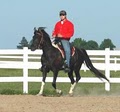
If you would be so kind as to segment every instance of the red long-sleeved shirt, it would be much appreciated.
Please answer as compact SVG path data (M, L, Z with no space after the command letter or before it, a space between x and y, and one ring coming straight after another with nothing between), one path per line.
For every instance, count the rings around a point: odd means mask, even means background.
M66 19L65 21L60 21L56 23L52 36L56 36L56 38L58 34L62 35L62 38L68 40L73 36L74 32L74 25L73 25L71 21L70 23L70 21ZM62 24L62 22L63 22L63 23Z

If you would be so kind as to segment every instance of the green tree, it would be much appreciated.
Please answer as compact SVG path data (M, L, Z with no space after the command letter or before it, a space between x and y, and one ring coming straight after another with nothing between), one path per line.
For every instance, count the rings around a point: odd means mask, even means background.
M90 40L87 42L87 48L85 49L90 50L98 50L98 43L96 41Z
M28 48L30 49L31 46L33 42L33 38L29 43Z
M87 45L86 47L87 43L84 39L80 38L76 38L72 43L72 45L73 45L78 48L80 48L78 49L82 48L86 49Z
M19 49L23 49L23 47L29 47L29 45L27 39L24 37L22 37L22 39L18 46L16 47Z
M99 49L104 50L106 48L110 48L112 51L114 47L115 48L116 47L111 40L112 39L107 38L109 39L104 39L101 43Z

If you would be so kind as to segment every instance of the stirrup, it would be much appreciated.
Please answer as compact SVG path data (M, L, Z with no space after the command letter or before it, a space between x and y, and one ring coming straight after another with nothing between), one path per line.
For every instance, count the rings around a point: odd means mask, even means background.
M66 68L68 66L66 60L64 60L62 68Z

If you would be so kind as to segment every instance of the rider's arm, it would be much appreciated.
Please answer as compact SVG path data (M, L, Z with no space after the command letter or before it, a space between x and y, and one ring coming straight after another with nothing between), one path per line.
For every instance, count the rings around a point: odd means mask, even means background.
M52 37L57 37L58 29L58 24L57 22L52 33Z

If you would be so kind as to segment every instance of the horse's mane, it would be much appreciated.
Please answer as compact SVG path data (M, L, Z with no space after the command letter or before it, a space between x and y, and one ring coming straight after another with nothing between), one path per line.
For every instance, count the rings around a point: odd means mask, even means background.
M49 34L44 30L41 30L43 34L45 37L49 37L50 38Z
M43 29L41 29L42 34L43 32L43 36L45 40L45 41L51 45L52 45L49 34Z

